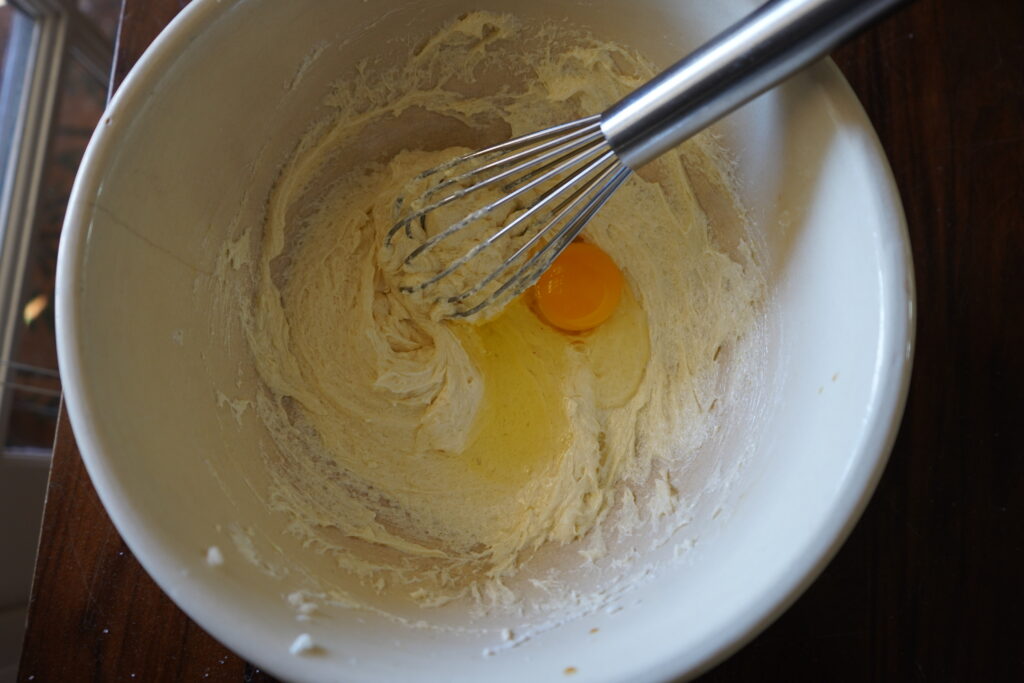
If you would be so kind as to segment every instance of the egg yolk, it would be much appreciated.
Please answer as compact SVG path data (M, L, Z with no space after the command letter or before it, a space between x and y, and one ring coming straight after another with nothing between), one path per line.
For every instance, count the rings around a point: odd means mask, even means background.
M541 318L551 325L564 331L577 332L591 329L605 322L614 312L621 297L623 281L621 272L609 256L596 245L583 242L572 242L558 257L533 288L535 307Z

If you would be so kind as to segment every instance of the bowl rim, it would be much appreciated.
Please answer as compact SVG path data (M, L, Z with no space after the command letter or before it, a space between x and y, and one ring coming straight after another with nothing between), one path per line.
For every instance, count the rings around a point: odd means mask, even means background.
M235 5L217 0L193 0L168 24L142 55L113 96L85 152L69 200L58 256L55 311L58 355L66 408L83 462L104 508L132 553L161 589L189 616L233 651L277 675L301 676L314 673L300 658L284 659L271 654L280 648L278 639L244 618L239 607L205 582L184 578L180 570L182 559L162 546L134 513L126 488L105 454L104 438L95 427L98 410L88 402L80 340L81 321L78 299L94 205L107 166L126 127L132 125L132 113L144 106L150 87L197 35ZM862 440L850 460L848 483L834 501L805 552L787 574L778 578L773 590L763 592L731 627L709 635L698 647L671 656L646 669L634 671L634 680L659 681L694 677L727 659L775 621L816 580L856 526L883 473L900 426L910 384L916 324L916 299L912 258L905 217L895 180L876 132L851 87L833 61L825 59L820 81L832 105L846 113L849 119L863 124L862 154L876 177L879 204L896 248L883 250L880 273L883 303L883 321Z
M862 517L883 475L901 426L910 386L916 340L917 309L915 276L908 227L897 183L876 130L853 89L835 62L829 57L810 69L820 68L819 83L825 89L831 105L862 125L862 159L869 164L876 186L879 208L888 217L879 224L888 227L896 248L882 250L879 274L883 316L872 379L871 395L865 413L863 438L850 458L844 487L798 560L776 583L774 590L764 592L759 600L748 606L745 619L707 644L704 657L692 663L682 654L651 670L650 681L668 681L681 674L688 680L708 671L732 656L763 632L788 610L818 578L842 547Z

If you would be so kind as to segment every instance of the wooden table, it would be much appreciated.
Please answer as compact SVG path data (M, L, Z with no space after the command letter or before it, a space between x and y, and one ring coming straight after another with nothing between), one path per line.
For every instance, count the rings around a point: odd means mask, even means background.
M1024 269L1024 8L1022 0L924 0L839 51L835 56L877 127L903 196L913 244L919 300L918 344L911 393L892 459L871 504L853 534L823 575L783 617L741 652L705 676L706 681L793 680L1024 681L1022 617L1024 454L1017 429L1024 406L1024 313L1020 269ZM178 610L142 570L109 521L84 470L68 422L60 418L20 675L21 681L267 681L272 679L224 648ZM114 79L119 83L146 45L188 0L124 0Z

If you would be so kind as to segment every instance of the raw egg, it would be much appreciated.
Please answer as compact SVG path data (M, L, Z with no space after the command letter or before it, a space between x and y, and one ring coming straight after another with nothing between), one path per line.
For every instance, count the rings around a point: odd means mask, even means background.
M622 273L608 254L594 244L583 242L573 242L558 257L533 288L535 307L541 318L554 327L569 332L579 332L591 329L608 320L615 311L621 298L623 281Z

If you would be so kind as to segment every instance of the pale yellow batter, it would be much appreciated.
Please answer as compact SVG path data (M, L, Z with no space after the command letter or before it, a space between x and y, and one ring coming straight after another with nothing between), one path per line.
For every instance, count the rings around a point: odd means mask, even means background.
M511 17L477 13L459 19L417 47L396 67L368 64L331 95L336 118L304 139L270 197L255 274L255 296L242 302L244 327L262 384L256 410L279 448L270 460L273 506L291 519L289 530L369 584L433 606L466 594L493 601L515 600L500 588L545 544L573 544L614 519L619 534L656 513L646 509L628 519L609 513L624 496L664 507L673 490L664 479L652 497L640 494L666 463L698 445L711 427L708 408L715 396L718 350L746 331L760 290L755 273L718 249L688 173L731 202L713 141L701 136L628 181L588 228L585 236L613 257L629 285L613 318L586 335L569 336L542 323L521 297L488 323L470 324L435 319L429 302L398 292L393 254L382 252L383 236L395 219L394 202L414 175L468 148L601 110L652 75L651 67L627 49L594 40L566 27L524 27Z

